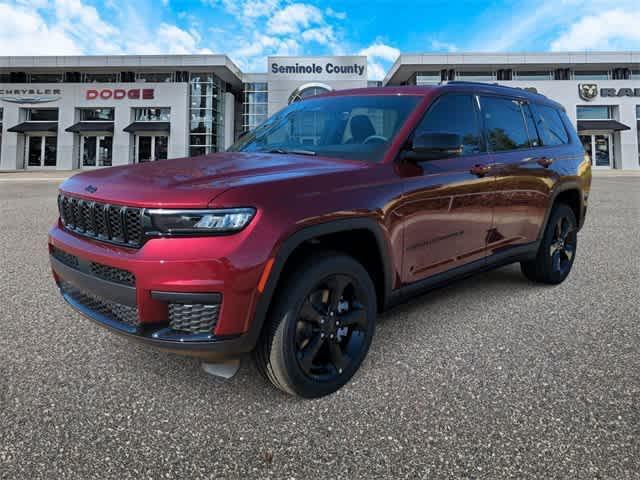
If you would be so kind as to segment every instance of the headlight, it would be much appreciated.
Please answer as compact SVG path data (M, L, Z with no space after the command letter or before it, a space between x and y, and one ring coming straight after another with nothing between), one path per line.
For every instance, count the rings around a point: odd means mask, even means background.
M255 208L234 208L232 209L200 210L175 210L153 209L147 211L151 221L151 229L161 234L204 234L229 233L241 230L249 223L255 214Z

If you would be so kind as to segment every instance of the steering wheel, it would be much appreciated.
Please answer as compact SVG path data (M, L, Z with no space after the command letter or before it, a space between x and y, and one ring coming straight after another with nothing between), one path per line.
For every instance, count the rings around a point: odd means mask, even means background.
M362 144L367 144L372 142L381 143L387 143L388 139L386 137L379 135L374 135L371 135L364 140Z

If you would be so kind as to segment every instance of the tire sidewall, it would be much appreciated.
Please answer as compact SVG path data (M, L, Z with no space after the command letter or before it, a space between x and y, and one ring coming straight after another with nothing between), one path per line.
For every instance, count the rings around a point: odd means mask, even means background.
M563 204L559 204L553 211L550 217L540 249L540 256L538 260L542 265L543 271L546 272L550 283L557 284L565 280L571 272L577 253L577 235L575 241L575 249L573 257L571 258L569 266L565 272L558 272L553 269L552 258L549 252L553 241L554 233L558 220L562 217L567 217L570 221L574 230L577 230L577 222L573 210L567 205Z
M362 265L350 257L342 256L322 258L312 262L292 276L285 289L280 291L280 296L273 320L280 323L275 333L270 359L277 372L286 378L282 379L295 394L305 397L317 397L333 393L349 381L358 369L366 356L372 340L375 328L376 310L375 288L367 272ZM298 362L295 345L295 331L298 312L310 292L327 277L336 274L347 275L355 281L366 295L366 302L363 301L368 320L363 347L358 358L352 360L347 369L337 378L331 381L321 381L308 377L302 370Z

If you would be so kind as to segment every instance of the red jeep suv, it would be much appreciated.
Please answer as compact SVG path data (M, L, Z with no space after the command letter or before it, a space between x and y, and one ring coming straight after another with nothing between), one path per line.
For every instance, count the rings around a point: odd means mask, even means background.
M62 183L58 200L60 217L49 236L50 259L55 279L64 299L79 312L115 332L171 352L211 359L225 359L251 352L260 371L281 390L305 397L316 397L335 392L352 377L365 358L373 336L377 313L415 294L479 271L519 261L525 277L538 283L559 284L568 276L575 258L577 234L584 221L591 178L590 162L562 106L542 96L518 89L478 83L454 82L432 87L375 88L335 92L293 103L244 136L225 153L105 169L77 175Z

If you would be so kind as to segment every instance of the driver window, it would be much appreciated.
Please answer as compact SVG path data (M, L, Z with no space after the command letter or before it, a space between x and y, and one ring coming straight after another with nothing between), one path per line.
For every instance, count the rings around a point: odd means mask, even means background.
M362 144L369 138L376 143L380 143L386 141L394 135L397 120L398 112L395 110L376 108L354 108L351 112L346 123L341 144Z
M435 104L429 108L426 115L415 130L414 137L427 133L450 133L459 135L463 141L463 150L462 155L470 155L479 153L484 151L481 133L472 95L460 94L448 94L437 99Z

